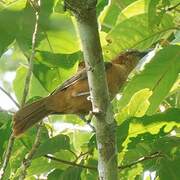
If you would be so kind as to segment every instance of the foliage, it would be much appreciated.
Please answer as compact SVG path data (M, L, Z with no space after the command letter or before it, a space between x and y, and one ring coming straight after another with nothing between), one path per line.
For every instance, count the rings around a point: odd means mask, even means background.
M124 50L133 48L138 50L155 49L155 56L148 62L146 57L146 65L141 65L141 70L134 72L119 94L121 98L114 98L113 103L114 111L118 126L117 129L118 161L120 167L126 166L119 171L120 179L143 179L145 172L155 172L157 179L166 180L179 178L180 144L179 134L180 124L180 88L179 84L180 80L179 74L180 70L180 40L179 17L180 6L176 6L179 2L175 0L119 0L108 2L109 1L98 0L97 9L98 20L101 27L100 34L101 42L104 56L106 60L110 59ZM45 122L41 132L40 145L32 160L31 166L28 168L26 180L28 180L43 176L50 180L61 179L84 179L93 180L97 179L97 173L95 168L97 165L97 158L96 139L94 133L85 127L85 122L73 115L50 116ZM39 97L43 97L47 95L54 89L77 71L78 64L83 58L79 43L80 41L76 31L76 23L74 18L71 13L63 10L63 4L62 0L42 0L40 12L40 19L36 45L33 73L31 80L28 98L30 101ZM21 103L27 70L27 62L31 52L31 42L35 18L34 11L27 0L19 0L13 1L9 0L0 2L0 80L1 78L0 86L4 87L15 96L19 103ZM16 140L13 149L11 158L5 175L6 179L16 179L18 175L19 169L24 158L31 148L36 136L36 126L26 132L22 137ZM12 113L0 109L0 167L2 164L3 160L11 132L12 122ZM143 157L148 157L157 152L161 154L159 157L149 159L136 163L132 166L128 166L132 163ZM12 85L4 76L9 72L15 72L15 77ZM46 155L57 158L56 160L50 159Z

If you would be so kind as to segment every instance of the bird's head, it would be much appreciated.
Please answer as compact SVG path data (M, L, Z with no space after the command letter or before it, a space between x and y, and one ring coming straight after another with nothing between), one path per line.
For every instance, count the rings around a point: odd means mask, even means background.
M127 67L128 71L132 71L132 69L134 69L140 60L141 59L147 54L148 54L149 51L139 52L141 51L135 50L129 50L125 52L120 54L115 58L112 61L112 63L117 64L123 65Z

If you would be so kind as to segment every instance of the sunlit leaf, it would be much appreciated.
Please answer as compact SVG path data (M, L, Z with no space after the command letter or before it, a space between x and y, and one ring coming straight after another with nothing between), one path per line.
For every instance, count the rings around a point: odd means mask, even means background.
M45 39L42 41L40 43L37 49L41 51L48 51L52 53L58 53L71 54L76 52L80 50L79 41L77 37L74 25L72 20L70 16L57 13L53 13L50 17L46 29L44 26L44 33Z
M153 93L149 99L150 105L147 112L149 114L151 114L155 112L159 105L169 92L170 90L177 78L180 70L180 60L179 62L180 54L180 47L171 45L159 51L149 64L146 65L144 70L139 74L135 76L134 77L128 84L123 93L123 95L121 99L119 104L120 108L125 106L129 101L133 94L141 89L145 88L149 88ZM171 55L174 54L174 56Z
M136 2L132 3L124 9L122 11L119 15L117 20L116 23L117 24L123 21L124 20L129 18L140 14L144 14L146 12L145 7L145 1L143 0L137 0L139 1L134 1Z
M172 20L172 17L168 15L164 16L163 17L161 23L159 27L152 30L149 29L148 26L147 14L143 14L135 16L134 16L127 19L119 23L115 26L113 28L108 34L107 36L107 40L109 43L107 46L103 47L106 58L107 57L111 58L115 56L124 50L129 49L136 48L134 49L144 50L148 48L154 43L158 40L162 38L166 35L167 37L171 34L174 27Z
M147 89L143 89L135 93L132 97L129 103L118 113L117 113L115 117L118 122L121 123L125 120L132 116L139 117L143 116L146 112L150 104L148 100L152 93L149 89L145 88Z

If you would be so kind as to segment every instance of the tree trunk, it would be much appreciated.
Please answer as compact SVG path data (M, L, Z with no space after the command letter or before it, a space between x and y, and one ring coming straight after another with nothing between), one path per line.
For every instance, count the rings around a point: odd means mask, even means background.
M92 110L96 117L96 121L95 125L96 129L96 136L99 155L98 164L99 180L117 180L117 155L116 140L115 131L116 127L115 122L113 117L112 108L110 102L107 84L101 46L99 37L97 20L96 15L96 0L66 0L65 2L66 8L70 9L74 14L77 19L78 23L78 28L80 36L83 52L85 62L86 66L90 91L91 100L93 109Z

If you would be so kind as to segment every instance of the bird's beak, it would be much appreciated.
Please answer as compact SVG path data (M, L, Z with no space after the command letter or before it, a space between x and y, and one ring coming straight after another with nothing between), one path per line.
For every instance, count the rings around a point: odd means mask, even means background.
M147 55L151 50L152 52L152 49L149 49L149 50L141 52L140 51L138 55L141 59L142 58Z

